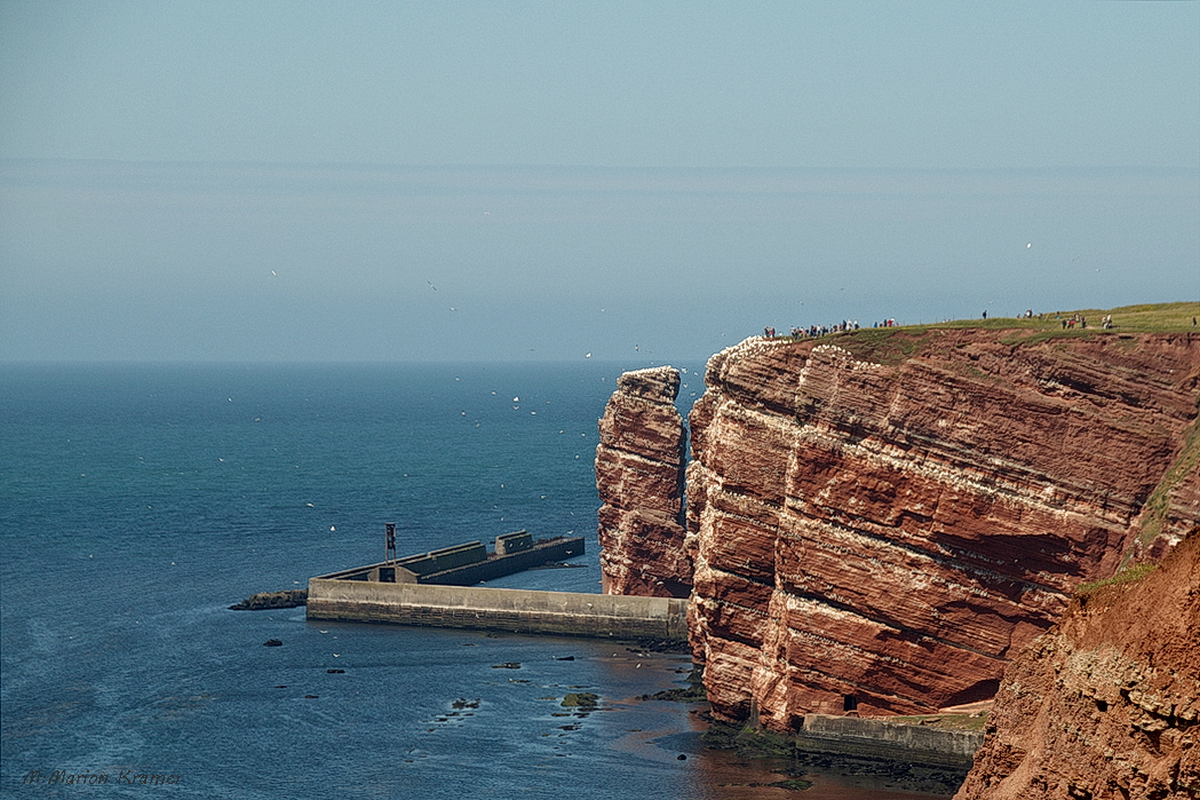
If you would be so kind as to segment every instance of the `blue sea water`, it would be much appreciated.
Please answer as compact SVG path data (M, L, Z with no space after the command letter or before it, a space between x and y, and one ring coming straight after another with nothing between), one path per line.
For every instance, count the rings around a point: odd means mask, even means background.
M587 551L574 568L523 572L493 585L599 592L594 470L597 423L623 365L584 364L300 365L11 365L0 367L0 692L0 795L5 797L408 798L412 797L721 799L790 796L785 790L753 785L780 779L767 764L746 763L700 746L697 708L638 696L681 686L691 664L685 656L644 653L608 642L357 624L308 623L303 608L271 612L232 612L226 607L255 592L303 587L310 576L382 559L384 522L397 522L398 551L408 554L526 528L537 538L569 533L585 536ZM871 789L835 776L816 776L809 798L921 797ZM601 708L588 714L560 705L572 690L598 693ZM685 365L682 410L702 391L701 365ZM65 774L105 777L102 785L50 783ZM150 788L125 781L145 774L171 776L171 783Z

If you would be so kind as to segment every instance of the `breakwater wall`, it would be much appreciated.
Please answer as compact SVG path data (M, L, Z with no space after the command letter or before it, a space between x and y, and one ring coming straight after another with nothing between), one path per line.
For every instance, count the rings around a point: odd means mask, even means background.
M899 723L883 718L864 718L816 714L808 714L804 717L803 728L795 734L798 746L804 750L899 761L906 761L955 768L970 769L975 752L981 747L984 736L983 731L967 731Z
M411 625L633 640L643 638L687 641L687 599L608 595L492 588L311 578L308 586L307 615L309 619L373 622Z
M413 556L356 567L318 576L322 579L392 583L412 583L469 586L584 554L585 548L583 537L560 537L534 542L526 531L496 537L496 552L488 553L482 541L474 541Z

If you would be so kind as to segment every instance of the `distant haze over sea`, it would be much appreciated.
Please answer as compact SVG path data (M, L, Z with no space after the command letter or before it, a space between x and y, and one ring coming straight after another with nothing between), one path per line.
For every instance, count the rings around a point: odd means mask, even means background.
M1033 170L484 168L6 160L0 163L0 261L7 266L0 295L0 360L272 361L633 360L637 366L701 359L768 326L777 328L895 319L901 324L1081 308L1188 299L1200 293L1195 256L1200 250L1200 169L1055 169Z

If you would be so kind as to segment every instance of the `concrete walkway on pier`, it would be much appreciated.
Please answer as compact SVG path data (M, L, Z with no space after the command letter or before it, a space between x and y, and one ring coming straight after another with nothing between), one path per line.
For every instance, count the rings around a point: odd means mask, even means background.
M394 623L399 624L632 640L643 638L687 641L687 599L608 595L495 588L450 586L311 578L308 586L307 617L311 619Z

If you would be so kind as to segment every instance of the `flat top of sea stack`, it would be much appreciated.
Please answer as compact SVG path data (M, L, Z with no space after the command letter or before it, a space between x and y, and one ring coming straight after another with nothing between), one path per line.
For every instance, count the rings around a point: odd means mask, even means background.
M677 396L681 379L679 371L672 366L661 366L626 372L618 378L618 389L626 393L673 403Z

